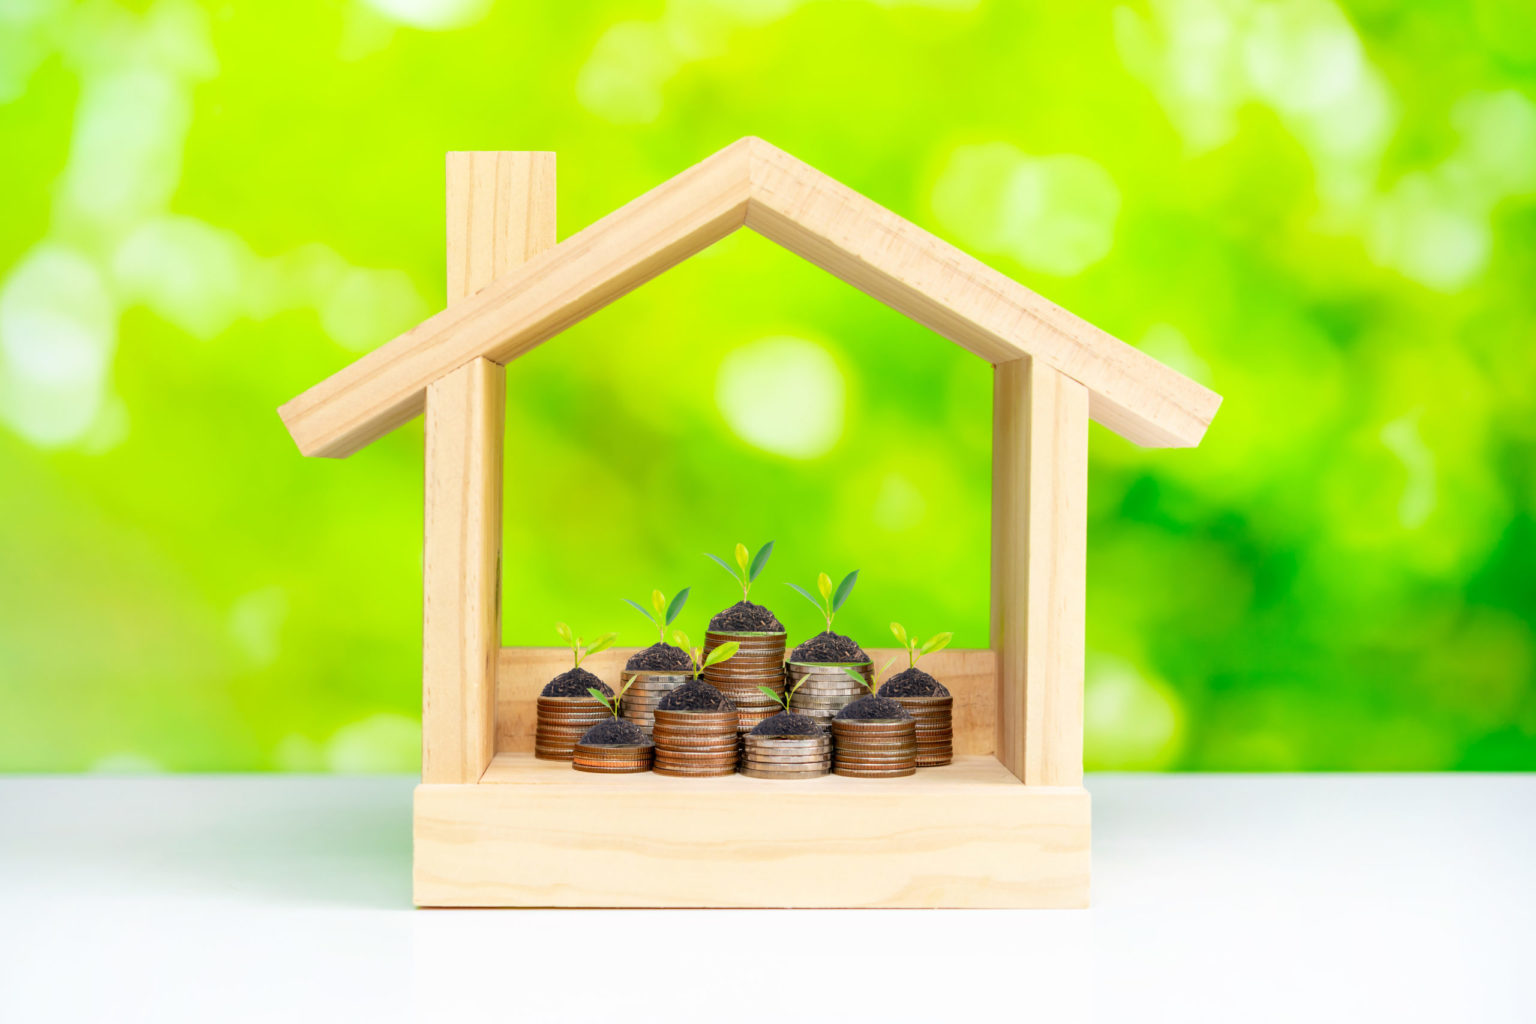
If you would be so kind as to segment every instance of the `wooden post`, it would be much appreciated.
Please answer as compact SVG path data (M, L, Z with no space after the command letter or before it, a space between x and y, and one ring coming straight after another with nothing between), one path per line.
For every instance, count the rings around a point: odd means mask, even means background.
M1085 386L1042 364L1028 358L996 364L994 390L991 643L999 658L995 749L999 760L1027 785L1079 786L1082 780L1088 397Z
M505 369L501 365L479 357L436 380L427 388L425 426L424 604L423 655L423 782L477 783L494 755L496 660L501 638L500 607ZM449 303L461 300L555 243L554 153L532 152L463 152L447 154L447 263Z

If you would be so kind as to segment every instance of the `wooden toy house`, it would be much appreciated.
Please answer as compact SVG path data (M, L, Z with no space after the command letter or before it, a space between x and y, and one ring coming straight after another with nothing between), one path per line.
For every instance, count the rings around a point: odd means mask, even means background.
M1092 418L1141 446L1195 446L1217 410L1220 397L760 139L745 137L557 244L554 153L452 152L447 160L448 308L320 382L279 409L302 454L342 458L425 412L423 767L414 807L414 900L423 906L1086 906L1089 892L1090 800L1082 779L1084 624L1088 423ZM540 686L564 666L564 649L501 647L503 365L744 225L994 364L991 648L943 651L924 664L955 693L955 763L891 781L827 777L805 781L583 774L532 756L533 706ZM630 650L613 650L586 664L612 682Z

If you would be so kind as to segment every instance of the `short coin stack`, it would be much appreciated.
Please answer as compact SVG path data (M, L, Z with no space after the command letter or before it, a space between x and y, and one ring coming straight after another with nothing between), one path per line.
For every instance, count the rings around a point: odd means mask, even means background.
M827 774L831 770L832 740L830 733L823 731L814 736L769 736L749 734L743 737L744 746L741 774L754 778L788 780L816 778Z
M571 761L575 744L588 729L610 717L610 710L592 697L551 697L539 696L537 700L537 713L535 743L535 755L538 759Z
M620 690L623 694L621 710L622 717L648 732L653 728L655 705L671 691L692 679L690 671L625 670L621 675ZM628 689L624 689L625 684L630 684Z
M578 742L574 745L572 765L575 770L592 773L609 774L621 774L645 772L651 770L654 744L650 743L627 745L608 745L586 744Z
M657 774L675 776L706 776L727 775L735 773L738 756L737 713L733 711L686 711L657 709L654 713L655 769Z
M912 715L916 726L917 758L916 764L920 768L943 766L952 762L953 756L952 696L914 697L893 697Z
M792 662L787 665L789 686L794 689L790 701L790 711L817 719L818 723L830 729L833 716L848 704L869 692L847 673L842 666ZM872 682L874 669L871 663L848 666Z
M785 687L784 663L786 644L786 633L731 632L708 630L703 650L706 655L722 644L734 641L740 645L736 654L724 661L703 669L703 679L731 698L738 708L738 731L747 732L761 721L781 711L782 707L763 693L760 687L765 686L781 696Z
M834 772L840 776L870 778L887 778L913 775L916 770L917 745L914 719L834 719L833 726L835 741Z

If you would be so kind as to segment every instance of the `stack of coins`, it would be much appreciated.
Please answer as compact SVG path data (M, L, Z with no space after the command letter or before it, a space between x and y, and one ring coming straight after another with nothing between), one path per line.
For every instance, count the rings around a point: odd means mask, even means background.
M741 774L755 778L789 780L814 778L828 774L831 769L832 736L824 731L814 736L768 736L748 734L743 738L744 746L741 769Z
M917 764L918 768L933 767L949 764L953 759L952 696L935 697L894 697L913 717L916 726Z
M760 690L762 685L782 696L785 687L784 664L786 641L786 633L727 632L710 630L706 632L704 651L706 655L722 644L732 640L741 646L731 658L703 670L703 678L733 700L737 704L739 732L747 732L759 722L782 710L780 706Z
M541 697L537 698L537 714L535 744L535 756L540 759L571 761L575 744L588 729L610 717L610 710L592 697Z
M735 711L671 711L659 709L654 712L655 770L658 774L680 776L709 776L733 774L736 769L738 754L737 716Z
M592 773L617 774L645 772L651 770L654 747L652 743L625 745L605 745L585 744L577 742L574 747L572 765L575 770Z
M790 711L816 718L819 723L830 730L832 719L841 708L871 691L848 675L842 666L792 662L787 665L789 684L793 691L790 701ZM872 682L873 678L872 662L849 666Z
M621 675L620 691L623 695L621 706L621 716L648 732L652 731L655 706L667 693L690 680L691 673L684 671L625 670ZM622 688L632 679L633 683L626 689Z
M917 745L914 719L835 719L833 723L835 741L834 772L841 776L868 778L883 778L909 776L916 772Z

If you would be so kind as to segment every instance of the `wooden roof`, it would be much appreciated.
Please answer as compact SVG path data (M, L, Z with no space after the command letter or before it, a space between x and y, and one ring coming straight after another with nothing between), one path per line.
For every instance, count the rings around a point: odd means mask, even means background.
M1089 391L1091 417L1135 443L1157 447L1197 445L1220 404L1220 397L761 139L748 137L731 144L325 379L281 407L279 413L301 451L308 456L346 457L423 412L427 385L477 357L507 363L740 227L750 228L993 364L1033 357L1079 382Z

